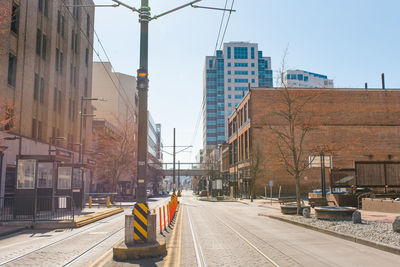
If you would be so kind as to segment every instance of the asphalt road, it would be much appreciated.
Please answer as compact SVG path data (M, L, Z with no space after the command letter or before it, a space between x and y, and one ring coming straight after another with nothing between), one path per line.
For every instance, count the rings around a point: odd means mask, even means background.
M400 266L400 257L393 254L303 228L264 217L258 216L258 212L265 212L266 208L258 207L253 207L240 203L228 202L222 203L199 201L188 192L184 192L184 196L180 199L182 204L177 224L177 232L172 245L164 262L164 266L386 266Z
M102 256L112 248L114 244L123 239L124 235L124 214L131 214L131 208L126 208L125 213L121 213L90 224L77 229L64 229L48 231L44 230L28 230L9 236L0 239L0 266L87 266ZM166 197L153 199L148 203L151 209L170 199Z

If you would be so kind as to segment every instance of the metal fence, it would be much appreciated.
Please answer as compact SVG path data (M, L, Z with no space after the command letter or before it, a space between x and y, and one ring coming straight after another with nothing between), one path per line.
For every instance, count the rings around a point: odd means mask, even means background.
M70 221L74 221L75 205L71 196L39 196L35 197L25 196L23 197L8 197L0 198L0 203L4 204L0 207L0 221Z

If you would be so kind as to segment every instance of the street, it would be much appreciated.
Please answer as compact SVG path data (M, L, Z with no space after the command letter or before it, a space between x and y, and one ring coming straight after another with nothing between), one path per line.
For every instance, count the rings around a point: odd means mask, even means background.
M28 230L9 236L0 239L0 266L85 266L89 265L112 248L114 244L124 238L124 214L131 214L131 207L125 208L125 212L101 220L80 228L74 229L40 230ZM148 202L151 209L167 202L167 198L155 198Z
M222 203L198 201L187 190L181 199L180 219L182 220L182 225L177 234L180 238L176 247L168 252L172 259L166 258L167 266L314 266L378 266L384 264L384 266L399 266L400 257L395 255L317 232L277 221L264 217L258 216L259 212L266 211L266 208L248 206L241 203L226 202Z

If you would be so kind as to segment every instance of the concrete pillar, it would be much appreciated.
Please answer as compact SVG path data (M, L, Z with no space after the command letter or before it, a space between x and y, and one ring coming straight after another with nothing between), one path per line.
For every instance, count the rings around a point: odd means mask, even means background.
M125 215L125 243L127 246L135 244L134 243L134 216L132 215Z
M156 241L156 227L157 229L156 220L156 214L149 214L148 217L148 229L147 238L147 242L152 242Z

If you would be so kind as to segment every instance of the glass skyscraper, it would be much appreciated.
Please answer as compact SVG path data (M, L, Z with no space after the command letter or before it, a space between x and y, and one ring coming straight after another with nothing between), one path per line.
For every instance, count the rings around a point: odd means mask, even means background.
M227 140L227 120L250 87L273 87L273 82L270 57L263 57L263 52L258 50L258 44L245 42L232 42L223 44L223 50L217 50L215 56L206 56L203 81L203 149L211 148L223 143Z

